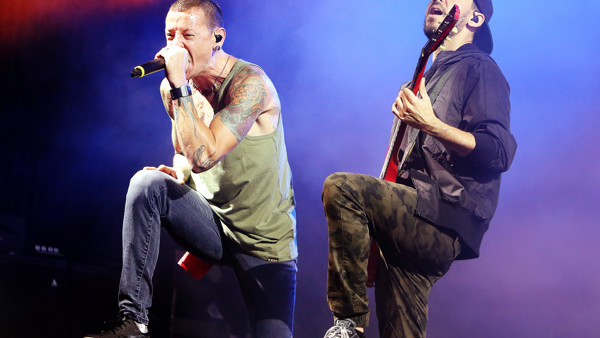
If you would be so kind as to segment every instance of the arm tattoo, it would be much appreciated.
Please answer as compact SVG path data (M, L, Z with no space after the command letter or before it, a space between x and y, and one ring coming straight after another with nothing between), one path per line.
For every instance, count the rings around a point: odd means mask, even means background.
M194 153L193 158L195 168L196 167L204 168L208 168L212 167L215 163L219 161L221 159L211 160L212 155L213 157L215 153L214 151L212 154L206 154L206 159L202 160L202 158L205 154L206 150L206 146L205 145L201 145Z
M179 109L174 109L174 119L176 128L182 128L179 126L185 124L190 125L194 132L194 137L199 138L198 123L205 123L197 120L195 112L194 103L191 97L187 96L188 97L182 97L178 99L178 105ZM210 160L216 153L208 154L206 145L202 145L194 151L192 166L199 168L208 168L213 166L218 160Z
M167 93L165 91L161 91L161 95L162 99L166 112L171 116L170 109L171 106L170 101L171 103L170 98L167 97Z
M179 109L174 109L174 118L177 128L180 123L185 123L189 121L185 121L189 116L190 120L189 122L193 126L194 132L194 136L198 137L197 123L198 122L194 113L194 104L191 96L185 96L187 97L182 97L178 99L179 106L186 113L181 115Z
M218 114L221 120L235 136L240 143L258 116L264 109L264 103L267 91L264 84L259 77L250 77L240 84L235 86L232 91L231 98L231 103Z

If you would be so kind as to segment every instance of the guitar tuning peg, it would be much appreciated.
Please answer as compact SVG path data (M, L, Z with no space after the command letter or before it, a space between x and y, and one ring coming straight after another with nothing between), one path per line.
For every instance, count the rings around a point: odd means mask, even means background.
M449 35L448 37L447 35L446 40L448 41L452 41L452 40Z
M445 44L444 46L443 44L438 47L438 48L442 50L446 50Z
M458 33L458 28L457 27L453 27L452 32L453 33L455 34Z

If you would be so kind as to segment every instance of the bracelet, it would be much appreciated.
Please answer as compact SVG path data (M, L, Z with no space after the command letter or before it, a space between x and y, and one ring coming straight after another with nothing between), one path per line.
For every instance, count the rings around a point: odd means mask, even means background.
M174 88L170 90L171 99L174 100L178 99L182 97L189 96L191 95L191 89L189 85L185 85L180 87Z

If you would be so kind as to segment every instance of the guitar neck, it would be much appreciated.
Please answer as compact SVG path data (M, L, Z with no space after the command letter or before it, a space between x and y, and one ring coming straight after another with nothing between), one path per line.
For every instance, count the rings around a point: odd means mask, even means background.
M460 10L455 4L448 14L422 50L409 89L416 95L418 95L419 90L429 56L441 45L457 22L460 14ZM392 133L392 137L380 177L387 181L395 182L398 172L399 166L403 165L399 161L398 156L401 142L407 131L407 125L396 120Z
M416 96L419 91L421 81L429 58L433 52L442 45L444 41L456 24L460 15L460 10L457 5L454 5L448 14L435 32L434 36L428 41L421 51L421 52L413 78L411 82L411 90Z
M429 55L423 52L422 52L417 64L410 86L411 91L412 91L416 96L419 91L420 86L426 66Z

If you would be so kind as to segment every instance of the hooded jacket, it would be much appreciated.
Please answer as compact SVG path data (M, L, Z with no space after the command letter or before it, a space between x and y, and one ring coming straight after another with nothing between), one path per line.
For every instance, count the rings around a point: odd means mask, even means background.
M472 44L467 44L455 51L444 51L439 54L425 76L428 89L447 72L451 73L433 103L433 109L437 117L445 123L474 135L476 142L474 150L466 157L462 157L447 148L435 138L424 133L418 135L414 149L407 158L405 165L406 172L397 178L396 182L415 187L417 191L417 206L415 211L417 215L438 226L455 230L461 241L462 249L458 259L478 258L481 242L497 207L502 173L510 167L516 151L516 141L510 130L510 116L509 85L499 68L492 58ZM406 141L403 138L398 158L402 158Z

